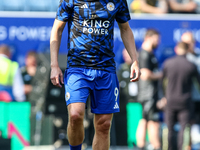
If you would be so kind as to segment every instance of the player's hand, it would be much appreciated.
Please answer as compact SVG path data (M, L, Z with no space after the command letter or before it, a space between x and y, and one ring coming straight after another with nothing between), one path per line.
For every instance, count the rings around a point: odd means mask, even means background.
M161 110L162 110L166 107L167 103L167 99L164 97L160 99L156 104L157 108Z
M131 80L129 81L133 82L138 81L140 77L141 73L139 67L138 61L134 61L132 65L131 66L131 71L130 76ZM135 77L134 75L135 73Z
M63 78L63 74L60 68L58 67L51 67L51 73L50 77L52 84L56 86L56 87L60 87L61 89L62 85L60 84L64 84Z

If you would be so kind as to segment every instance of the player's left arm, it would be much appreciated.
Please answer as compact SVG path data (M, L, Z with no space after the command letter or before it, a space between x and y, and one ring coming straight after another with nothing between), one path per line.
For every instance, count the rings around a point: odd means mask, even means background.
M131 71L130 76L131 80L129 81L133 82L138 81L140 77L140 72L138 59L137 54L135 43L134 37L131 29L128 22L124 23L118 23L119 29L120 29L121 37L125 47L129 54L132 60ZM134 74L135 72L135 76L134 78Z

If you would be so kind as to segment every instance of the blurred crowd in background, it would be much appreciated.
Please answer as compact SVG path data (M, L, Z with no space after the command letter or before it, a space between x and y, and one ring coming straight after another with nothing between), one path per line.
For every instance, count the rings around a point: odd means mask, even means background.
M186 32L181 36L181 40L174 48L176 55L165 60L163 66L159 70L159 63L153 53L156 48L159 44L160 35L159 32L153 29L148 29L141 47L138 51L139 64L141 69L141 77L137 84L129 82L129 68L131 64L131 60L125 49L122 52L125 63L120 66L118 73L120 83L121 99L121 103L135 102L140 103L141 111L137 115L137 110L132 119L138 115L141 115L137 128L136 135L136 144L139 149L145 149L146 141L146 132L148 131L150 145L155 149L171 150L192 149L190 144L199 144L199 129L200 113L199 109L200 99L200 69L200 55L198 55L194 52L195 42L191 32ZM127 116L128 119L131 116ZM160 136L162 133L162 139Z
M130 12L137 13L154 13L158 14L171 13L199 13L200 8L199 1L197 0L129 0L127 1L130 8Z
M130 9L131 14L132 13L154 13L158 14L171 13L200 13L200 4L199 0L127 0L127 3ZM5 0L1 0L0 11L50 11L52 12L57 10L57 6L59 5L59 0L33 0L35 1L29 0L11 0L9 1Z
M196 150L200 149L200 77L200 56L195 53L195 40L192 32L186 32L182 34L181 39L174 48L176 55L164 61L164 65L160 68L155 56L154 51L160 43L160 37L162 37L158 31L154 29L148 29L141 46L138 50L138 56L142 74L141 79L138 83L130 83L129 76L129 70L131 61L125 49L122 50L123 62L117 70L120 86L120 102L121 112L115 115L113 122L114 128L111 135L111 144L115 144L120 140L122 145L127 142L128 136L135 136L136 140L131 144L136 148L141 150L146 149L153 150L180 150L178 149ZM35 82L37 78L38 70L42 71L41 62L46 60L43 58L37 54L36 50L29 50L24 61L25 66L19 66L18 63L10 60L11 57L10 46L0 42L0 100L6 102L16 101L19 102L29 101L32 106L39 106L33 100L34 94L38 91L34 91ZM154 14L177 13L183 13L196 14L200 13L200 0L126 0L131 13L150 13ZM1 0L0 11L46 11L55 12L59 4L59 0ZM86 143L90 146L90 135L93 131L89 125L92 123L92 115L87 109L86 118ZM134 116L129 117L128 107L128 103L139 104ZM128 120L132 120L131 124L136 123L136 130L135 135L129 135L130 126ZM54 89L49 94L56 95L58 91ZM47 111L53 112L54 107L49 107ZM121 140L119 136L127 138ZM62 112L58 112L63 115L68 115ZM37 111L33 111L37 117ZM134 123L134 117L138 118ZM49 80L45 79L50 85ZM34 144L34 138L31 144ZM123 120L123 124L119 123ZM58 105L63 105L63 102ZM66 133L62 131L61 134ZM63 96L63 100L64 103L64 94ZM189 68L188 70L184 68Z

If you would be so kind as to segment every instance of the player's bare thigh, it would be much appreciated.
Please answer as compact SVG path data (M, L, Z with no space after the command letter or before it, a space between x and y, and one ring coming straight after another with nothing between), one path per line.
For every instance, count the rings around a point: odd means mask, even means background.
M110 128L113 116L113 114L95 114L94 119L94 124L98 129L98 126L102 126L102 125L106 127L104 128L108 127L106 128Z
M78 117L83 118L85 113L85 103L72 103L67 106L68 110L69 118L75 117L74 118Z

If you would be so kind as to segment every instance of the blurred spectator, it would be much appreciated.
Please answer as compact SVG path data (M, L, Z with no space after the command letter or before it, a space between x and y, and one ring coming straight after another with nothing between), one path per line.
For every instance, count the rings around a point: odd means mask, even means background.
M188 44L189 46L188 52L186 56L187 56L188 60L195 64L197 67L199 73L200 71L200 55L195 53L195 40L193 36L192 32L187 32L183 33L181 37L181 41L182 41ZM198 99L200 100L200 96Z
M194 104L193 105L192 119L191 126L192 124L192 129L191 136L192 144L194 144L200 141L200 139L195 137L197 136L196 135L200 136L198 130L194 132L194 130L196 126L199 127L200 119L200 89L197 81L193 78L192 82L192 100ZM193 36L192 32L186 32L182 34L181 39L181 40L189 45L189 50L186 56L186 58L196 66L199 74L200 74L200 55L198 55L196 54L194 48L195 50L195 40Z
M119 102L121 102L123 101L123 104L127 104L127 102L136 102L136 97L138 93L137 83L135 82L130 82L130 75L129 77L130 71L130 67L132 63L132 61L126 49L123 49L122 53L123 57L124 63L121 64L119 68L118 73L117 72L120 88L120 96L122 100L122 101ZM120 105L122 108L121 104Z
M134 1L132 0L127 0L127 4L130 12L131 12L131 3Z
M186 56L188 60L194 64L196 65L194 66L196 66L199 73L200 75L200 55L196 54L195 51L195 40L192 33L190 32L185 32L181 37L181 41L182 41L188 44L189 45L189 49L187 54ZM193 81L192 95L192 99L195 101L196 101L200 102L200 92L198 88L198 85L196 85L196 81Z
M197 5L197 3L193 0L168 0L169 2L169 12L174 13L196 13Z
M191 103L191 91L192 79L194 76L197 80L199 84L200 82L200 78L195 65L187 60L186 56L189 45L183 42L179 42L175 48L176 56L167 60L164 64L163 75L163 80L166 79L167 81L167 85L166 89L165 96L167 100L167 104L165 108L165 121L167 125L168 129L168 150L173 150L177 149L174 145L174 138L173 140L174 134L174 126L177 120L179 122L181 127L180 128L178 138L178 148L179 150L184 149L188 149L190 146L190 127Z
M127 132L123 132L128 129L127 128L128 115L127 114L127 104L130 102L136 102L137 98L137 90L138 92L137 83L135 82L130 82L130 67L132 63L131 57L129 55L126 49L124 48L122 51L122 55L124 63L120 64L117 74L119 82L120 100L120 113L116 113L114 116L115 125L114 126L116 134L116 140L119 146L120 145L127 145ZM123 124L120 123L123 122ZM119 142L118 140L119 138Z
M31 84L32 80L36 73L37 69L37 55L35 51L29 51L27 55L26 54L25 62L25 66L21 68L22 75L25 86L24 87L24 91L26 95L27 98L28 96L28 95L32 90L32 86Z
M130 8L131 12L138 13L150 13L159 14L163 14L168 12L168 6L166 0L133 0L133 1L130 6Z
M158 63L156 58L153 52L157 47L159 43L160 36L159 32L153 29L148 29L145 36L141 49L139 53L139 65L141 69L141 76L139 81L138 82L138 102L140 102L143 108L143 117L139 122L139 123L136 135L137 137L137 145L140 149L144 149L145 145L146 134L146 130L148 130L149 139L154 149L160 149L161 143L160 145L159 134L159 112L157 108L156 107L156 103L158 99L158 80L162 77L162 73L158 72Z
M9 102L12 101L24 101L25 99L24 90L23 92L24 85L19 67L18 63L10 60L10 50L8 46L3 44L4 45L0 45L0 100L3 101Z

